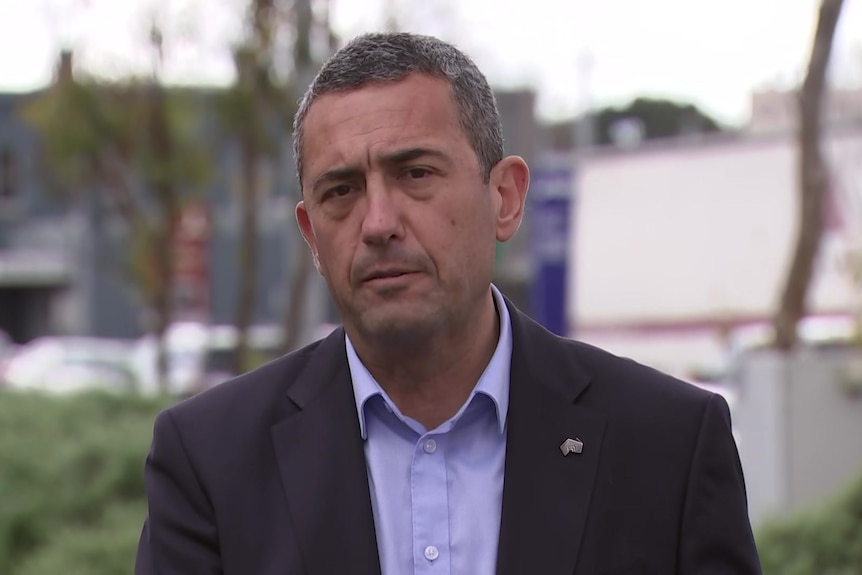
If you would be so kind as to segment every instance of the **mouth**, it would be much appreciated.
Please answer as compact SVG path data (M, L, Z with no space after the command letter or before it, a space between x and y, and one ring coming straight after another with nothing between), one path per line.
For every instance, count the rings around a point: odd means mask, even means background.
M363 283L376 282L395 280L409 276L418 273L411 270L378 270L368 274L363 280Z

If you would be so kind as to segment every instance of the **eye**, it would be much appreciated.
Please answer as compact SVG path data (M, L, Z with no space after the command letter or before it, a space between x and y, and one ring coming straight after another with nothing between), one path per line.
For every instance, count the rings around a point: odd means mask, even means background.
M425 178L430 175L431 175L431 171L425 168L417 167L408 169L405 173L405 176L410 179L416 180Z
M349 194L353 189L350 185L346 184L342 184L337 186L330 188L324 193L324 199L331 198L338 198L343 197Z

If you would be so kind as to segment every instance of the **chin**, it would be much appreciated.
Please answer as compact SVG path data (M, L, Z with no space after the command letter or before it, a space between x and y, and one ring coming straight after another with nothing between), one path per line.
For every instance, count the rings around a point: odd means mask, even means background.
M440 316L436 314L428 316L424 314L420 316L414 312L410 313L380 313L385 310L375 310L360 319L360 330L365 336L375 340L385 341L389 344L395 346L408 345L412 343L421 342L434 333L440 324Z

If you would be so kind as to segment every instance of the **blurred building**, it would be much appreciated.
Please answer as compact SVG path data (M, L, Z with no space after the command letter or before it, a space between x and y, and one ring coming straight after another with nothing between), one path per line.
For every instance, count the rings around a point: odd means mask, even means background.
M83 190L73 195L58 195L45 179L38 136L21 118L20 108L33 94L0 94L0 329L20 343L45 334L78 334L121 338L141 336L146 326L145 308L126 277L130 252L125 223L96 190ZM238 285L237 249L240 235L239 190L240 180L240 155L236 145L226 140L217 146L212 187L203 195L205 202L190 206L175 248L178 262L178 297L194 309L203 306L206 320L219 324L233 324ZM260 235L258 293L253 322L265 324L280 323L285 311L296 244L301 241L292 212L298 195L292 167L289 135L285 135L285 156L280 164L265 167L259 204ZM508 150L530 159L535 151L534 93L527 91L500 92L498 96ZM507 294L521 304L528 279L524 271L525 241L519 237L501 250L498 282ZM310 335L318 326L337 319L323 283L314 273L304 318ZM71 54L61 55L56 77L68 80L72 74ZM199 90L202 107L212 101L215 91Z
M29 95L1 95L0 100L0 216L0 328L20 343L44 334L80 334L111 337L133 337L142 333L145 323L144 307L129 281L130 248L123 219L106 204L104 195L90 189L60 196L43 178L38 137L20 118L18 111ZM219 158L213 163L217 172L205 204L189 206L176 245L178 302L208 302L209 320L231 324L236 292L236 247L239 236L237 189L239 182L239 153L228 141L218 150ZM270 172L260 202L260 295L254 317L261 322L280 317L290 256L288 226L292 224L292 176Z
M19 343L47 334L75 334L124 338L140 336L146 329L147 318L143 304L129 279L131 252L126 222L109 206L104 194L94 189L58 190L57 182L48 182L38 135L22 118L21 109L35 94L0 94L0 328ZM174 249L177 262L175 299L183 320L183 312L214 323L232 323L238 287L236 247L240 236L239 215L240 154L235 143L225 140L215 148L213 185L204 194L205 201L189 205L180 222ZM293 199L296 193L293 174L264 168L259 205L259 292L253 316L256 323L273 323L282 318L292 254ZM61 54L56 75L59 82L72 79L72 54ZM215 92L202 89L196 92L203 107L213 103ZM325 315L325 306L319 306L318 316Z
M695 377L699 372L721 370L729 352L749 334L764 334L775 311L795 241L797 215L796 144L791 130L768 133L749 132L644 143L634 148L603 147L584 159L580 175L577 217L571 252L570 312L574 336L685 377ZM862 223L862 123L846 123L830 127L823 139L831 171L832 189L829 225L810 299L811 316L845 325L856 308L858 294L846 264L847 251L857 246Z
M37 156L38 143L33 132L17 119L16 109L21 97L10 95L0 95L0 329L5 331L15 340L20 342L47 331L62 313L63 294L76 270L66 251L67 224L72 225L50 198L39 201L33 199L41 193L33 175L39 170L33 159Z

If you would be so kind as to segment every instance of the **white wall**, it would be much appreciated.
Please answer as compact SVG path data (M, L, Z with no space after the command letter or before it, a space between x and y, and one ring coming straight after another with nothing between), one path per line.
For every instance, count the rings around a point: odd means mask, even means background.
M682 318L736 312L759 315L773 307L795 237L796 204L795 153L791 138L761 139L678 147L595 157L584 164L579 193L572 266L576 270L571 287L576 319L587 324L617 320ZM815 308L823 310L846 307L851 298L846 282L833 261L825 261L815 294ZM862 180L862 155L855 166L846 161L843 170L855 170L855 182ZM854 138L862 143L862 130Z
M742 357L735 388L734 428L739 437L739 452L746 479L750 516L753 523L758 524L770 518L818 506L849 487L862 471L862 396L853 396L844 391L841 380L847 368L860 362L858 351L848 349L828 351L801 350L788 356L772 351L762 351Z
M576 337L598 344L609 342L610 349L652 363L684 355L687 345L693 354L715 344L716 334L709 331L711 323L733 318L768 319L777 303L795 238L797 204L795 143L790 137L742 136L736 139L651 145L629 152L598 153L583 163L570 254L569 313ZM846 238L834 232L825 244L812 294L812 313L850 312L854 294L839 261L846 247ZM830 136L825 141L839 171L840 188L862 201L862 128ZM663 326L680 325L679 333L659 335L643 329L631 336L631 326ZM651 351L649 341L660 338L665 351Z
M747 356L738 367L735 384L737 401L733 413L733 425L739 437L738 448L746 483L750 520L757 526L766 520L786 512L789 502L791 474L787 451L790 438L786 390L787 363L779 353L765 351Z

